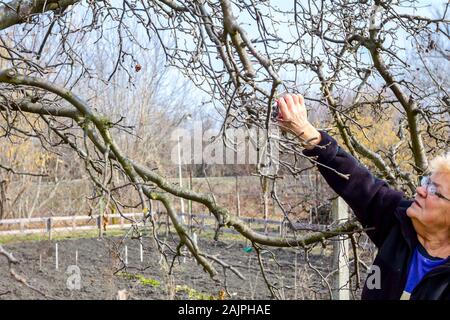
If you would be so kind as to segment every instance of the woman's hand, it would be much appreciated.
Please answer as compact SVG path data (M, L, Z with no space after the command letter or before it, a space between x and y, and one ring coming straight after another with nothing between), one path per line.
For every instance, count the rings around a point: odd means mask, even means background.
M314 146L320 142L321 138L320 134L309 122L307 118L307 113L303 96L299 94L287 94L276 100L279 110L278 120L283 131L292 133L300 139L305 148L310 149L314 148Z

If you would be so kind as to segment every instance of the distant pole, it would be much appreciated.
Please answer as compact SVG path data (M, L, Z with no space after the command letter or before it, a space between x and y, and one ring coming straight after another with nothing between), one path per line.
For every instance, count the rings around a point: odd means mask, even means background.
M153 221L155 217L154 218L155 212L155 210L153 200L150 199L149 202L150 206L149 211L150 216L152 220Z
M179 179L179 183L180 189L183 185L182 180L182 167L181 154L180 137L178 137L178 145L177 143L178 151L178 163ZM185 212L184 207L184 200L181 196L180 198L181 210L181 214L182 214ZM183 214L181 217L182 224L183 223L185 223L185 220Z
M192 231L192 200L188 200L188 212L189 230ZM192 192L193 185L192 170L193 169L189 168L189 190L191 190Z
M78 250L76 250L75 253L75 265L78 266Z
M199 246L198 245L198 238L196 233L194 231L193 236L193 242L195 247Z
M277 216L277 206L276 202L274 198L272 198L272 214L274 218Z
M337 241L333 242L333 270L337 270L333 280L333 300L349 300L350 296L349 279L348 252L348 246L349 248L348 240L344 240L345 236L342 235L337 237ZM342 223L348 220L348 206L342 198L340 197L332 201L332 210L333 220Z
M126 244L124 248L125 254L125 266L128 266L128 252Z
M280 218L279 227L279 233L280 237L283 237L284 236L283 231L284 233L284 217L282 217Z

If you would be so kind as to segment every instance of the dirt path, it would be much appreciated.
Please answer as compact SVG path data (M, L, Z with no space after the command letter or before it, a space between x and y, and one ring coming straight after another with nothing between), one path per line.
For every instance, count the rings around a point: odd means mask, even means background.
M41 290L51 298L62 299L114 299L119 290L126 290L130 299L157 299L180 298L203 299L213 296L217 298L224 286L216 283L190 258L177 260L173 272L173 284L169 280L167 273L159 262L161 256L154 247L151 238L144 238L144 262L140 263L140 248L138 240L128 239L124 242L128 251L128 267L115 275L122 265L116 253L121 238L112 237L103 239L78 239L58 241L59 269L55 270L55 241L26 242L4 245L5 249L10 250L21 263L14 269L28 280L29 284ZM306 267L302 251L276 249L272 251L276 257L279 265L275 263L270 253L266 252L262 254L269 279L276 287L283 287L284 299L309 299L328 298L328 289L321 284L320 277L312 270ZM233 299L270 299L271 295L264 283L255 253L248 250L245 243L234 241L225 242L201 239L199 243L200 247L235 267L245 277L245 281L227 270L227 289ZM42 295L28 288L14 280L9 273L6 263L0 257L0 299L46 299ZM70 290L74 282L72 277L75 263L80 269L80 289ZM314 265L325 272L330 261L323 262L323 258L313 257ZM224 279L222 266L215 265L220 277ZM295 260L297 256L297 274L295 274ZM76 263L76 251L79 257ZM118 250L124 252L123 246Z

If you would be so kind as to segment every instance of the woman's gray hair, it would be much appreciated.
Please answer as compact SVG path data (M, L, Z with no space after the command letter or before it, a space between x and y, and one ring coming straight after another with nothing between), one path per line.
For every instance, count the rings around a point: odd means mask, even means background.
M450 173L450 151L445 154L436 157L432 160L430 161L429 168L430 172L433 173L439 172L442 173Z

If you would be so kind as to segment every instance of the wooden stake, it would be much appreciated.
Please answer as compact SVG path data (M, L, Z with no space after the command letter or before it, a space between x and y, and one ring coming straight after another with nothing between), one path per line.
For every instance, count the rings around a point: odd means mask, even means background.
M237 217L240 217L241 213L240 210L240 196L239 189L238 176L235 176L235 184L236 202L236 211Z
M58 259L59 261L58 248L58 243L55 243L55 269L58 270L59 268L59 263Z

